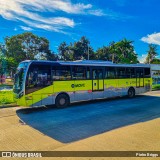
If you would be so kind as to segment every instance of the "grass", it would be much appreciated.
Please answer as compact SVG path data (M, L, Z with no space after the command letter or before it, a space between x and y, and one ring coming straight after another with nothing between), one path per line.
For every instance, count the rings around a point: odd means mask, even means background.
M1 90L0 93L0 107L9 106L7 105L11 106L15 104L13 93L13 91L11 90Z
M15 100L14 99L13 90L12 89L8 90L9 89L3 89L4 88L8 88L6 87L12 88L13 85L10 83L11 84L8 83L6 84L0 84L0 88L2 89L4 90L0 90L0 108L5 107L9 107L16 106Z
M155 84L157 85L153 85L152 88L153 91L158 90L160 90L160 84Z

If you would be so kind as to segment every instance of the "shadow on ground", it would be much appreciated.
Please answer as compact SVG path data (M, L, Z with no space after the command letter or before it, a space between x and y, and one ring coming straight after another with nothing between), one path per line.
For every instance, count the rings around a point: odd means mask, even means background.
M83 103L74 104L67 108L63 109L57 109L54 107L41 108L33 109L21 109L17 111L17 114L22 121L44 134L64 143L68 143L86 138L105 132L118 128L140 122L146 121L160 117L160 97L152 96L138 96L132 99L122 98L111 100L94 101Z

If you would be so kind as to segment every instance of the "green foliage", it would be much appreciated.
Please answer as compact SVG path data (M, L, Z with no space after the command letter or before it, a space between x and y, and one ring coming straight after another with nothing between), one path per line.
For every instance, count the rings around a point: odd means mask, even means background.
M10 73L15 73L15 71L17 67L20 62L28 59L29 60L39 59L44 60L56 60L57 58L57 57L54 53L49 50L49 42L46 38L37 36L30 32L26 32L21 34L20 34L10 37L6 37L5 39L5 43L6 49L5 56L7 65L7 69L8 69Z
M2 90L1 92L0 90L0 105L3 104L7 104L15 102L13 96L13 91L6 90Z
M28 60L39 59L47 59L48 55L50 57L51 52L49 49L49 42L46 38L37 36L30 32L24 32L26 33L16 35L11 37L7 37L5 38L5 42L7 50L6 55L8 58L11 57L13 58L16 64L24 60L30 59Z
M115 44L116 52L115 52L117 56L116 59L115 63L128 63L126 64L134 63L138 63L137 56L134 50L133 43L134 42L126 39L124 39L116 43Z
M6 40L6 45L8 49L7 55L8 57L11 56L18 60L20 59L20 61L27 59L35 59L35 57L42 48L47 47L48 47L48 42L47 40L37 36L29 32L28 32L21 34L10 37L6 37L5 42Z
M59 58L61 60L67 61L72 60L72 56L71 47L66 44L66 42L62 42L59 46L58 48Z
M152 90L160 90L160 84L157 84L152 86Z
M66 42L61 43L58 49L59 54L59 58L66 61L69 60L83 60L83 59L87 60L88 58L88 52L89 54L89 59L94 60L106 60L111 61L114 63L129 63L127 64L134 63L139 63L138 60L137 55L134 51L133 42L128 40L124 39L120 41L115 43L115 42L110 43L110 45L108 46L104 46L101 48L99 48L95 53L92 48L91 46L90 48L90 43L88 39L85 38L87 37L81 37L81 39L73 44L67 45Z
M151 64L160 64L160 59L155 58L155 60L154 58L151 62Z
M59 59L67 61L82 60L86 60L88 59L88 55L89 53L89 58L91 59L95 59L94 54L94 52L91 46L89 46L90 43L88 39L85 39L87 38L83 36L79 41L75 42L74 43L74 44L67 45L66 42L63 42L59 45L58 50L59 55Z
M153 64L151 63L156 64L158 64L155 62L158 62L159 65L159 61L160 60L156 59L157 54L158 56L157 49L157 45L151 44L149 44L148 48L149 46L149 50L147 51L148 53L146 58L145 63L149 64Z
M5 45L4 45L0 43L0 75L4 74L6 69L6 60L5 51L6 53Z
M88 45L90 44L89 40L85 37L83 35L80 40L74 43L73 48L73 52L74 50L73 54L74 60L83 60L83 59L87 60L88 58L88 53L90 57L93 53L93 49Z
M97 59L101 60L105 60L112 61L114 63L128 63L126 64L135 63L139 63L138 61L137 54L134 52L133 41L129 41L129 40L124 39L120 41L115 43L115 42L110 43L110 45L109 46L105 46L101 48L100 48L96 51L96 55Z
M105 46L103 46L103 47L98 49L96 52L96 57L95 55L96 59L97 60L102 60L111 61L112 57L112 55L111 55L109 47Z

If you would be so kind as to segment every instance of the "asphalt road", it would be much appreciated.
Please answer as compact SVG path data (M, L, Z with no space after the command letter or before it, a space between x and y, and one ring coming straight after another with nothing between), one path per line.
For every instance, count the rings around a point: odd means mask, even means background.
M57 109L53 107L33 109L23 109L17 110L17 114L20 119L26 124L44 134L60 142L64 143L68 143L80 140L87 138L115 129L134 124L141 122L145 122L150 120L155 119L160 117L160 91L155 91L157 92L152 92L142 95L137 96L133 99L123 98L89 102L74 104L67 108L63 109Z

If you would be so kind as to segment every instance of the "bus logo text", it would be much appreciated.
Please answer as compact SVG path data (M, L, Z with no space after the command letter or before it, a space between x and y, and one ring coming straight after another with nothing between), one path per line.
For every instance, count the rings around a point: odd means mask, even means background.
M85 84L72 84L71 87L74 88L81 87L85 87Z

